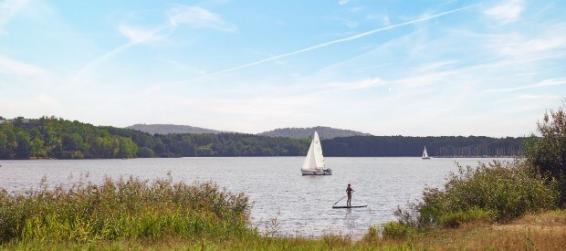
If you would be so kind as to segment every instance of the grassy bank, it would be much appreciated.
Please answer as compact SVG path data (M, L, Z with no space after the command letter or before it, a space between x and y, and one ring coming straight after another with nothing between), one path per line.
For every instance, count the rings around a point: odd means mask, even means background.
M249 227L249 205L245 196L224 191L209 183L190 186L182 183L173 183L170 178L151 183L131 178L117 181L107 180L101 185L79 183L68 189L59 188L48 190L44 185L41 189L18 194L12 194L4 191L0 192L0 249L14 250L329 250L363 250L484 249L512 250L521 249L559 250L566 245L566 211L557 210L530 214L516 220L507 221L503 224L494 223L493 218L485 219L481 217L470 219L458 225L423 229L413 228L400 228L399 223L389 223L384 227L371 228L362 240L354 241L346 236L328 236L318 239L268 237Z
M562 210L531 214L505 224L491 224L483 222L471 222L463 225L456 229L452 228L442 228L414 234L404 239L388 239L374 236L355 242L346 237L330 236L315 240L296 238L271 238L258 235L232 236L225 239L215 238L190 239L170 236L166 238L150 240L135 240L127 239L123 240L83 242L67 241L47 242L36 240L29 242L19 242L2 246L3 249L36 250L330 250L474 250L562 250L566 243L566 211Z

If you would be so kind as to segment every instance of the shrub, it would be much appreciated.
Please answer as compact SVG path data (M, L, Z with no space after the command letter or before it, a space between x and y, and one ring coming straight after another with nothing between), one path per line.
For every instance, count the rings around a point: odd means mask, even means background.
M368 228L368 232L363 236L362 240L365 242L377 242L379 239L379 233L377 227L372 225Z
M79 183L66 190L60 186L50 191L44 186L38 190L32 190L19 194L12 194L5 191L0 191L0 243L14 241L82 241L137 239L156 239L166 236L185 238L237 236L251 232L247 227L249 207L247 197L241 194L233 194L220 190L216 185L208 183L190 186L183 183L173 183L170 178L156 181L151 183L137 179L132 179L115 181L108 179L101 185Z
M444 227L456 228L463 224L471 222L491 222L493 217L493 213L491 211L487 211L483 209L477 208L473 208L465 211L459 211L449 212L440 216L439 219L439 224Z
M555 207L557 193L553 183L536 175L528 166L520 162L506 165L499 162L493 162L487 165L483 164L475 168L460 168L458 172L451 174L443 190L432 188L425 189L422 202L410 206L413 212L400 210L396 213L402 223L422 228L445 225L450 226L455 226L470 220L477 218L488 220L492 219L499 222L504 222L520 216L527 212L531 212Z
M566 206L566 115L565 106L558 109L558 110L545 113L543 121L538 123L538 131L541 137L539 138L533 136L526 146L526 154L527 160L535 169L539 175L546 175L554 178L557 182L560 193L559 202L561 206Z
M399 222L392 221L387 223L383 225L382 235L384 239L395 239L395 240L407 238L410 234L414 232L414 229L407 225Z

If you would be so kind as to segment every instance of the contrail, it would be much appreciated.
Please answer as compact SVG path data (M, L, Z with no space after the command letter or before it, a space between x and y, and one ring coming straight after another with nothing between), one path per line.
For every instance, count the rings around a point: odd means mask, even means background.
M148 40L153 38L163 32L172 29L172 27L165 25L167 26L162 26L155 29L151 31L149 35L143 39L138 41L130 41L117 47L116 47L100 56L90 61L84 65L73 75L72 79L78 79L86 72L93 67L94 67L107 60L115 55L120 53L136 45L144 42Z
M325 42L314 45L301 49L269 57L256 61L225 69L207 74L201 77L207 77L213 75L234 71L250 67L264 63L273 61L284 58L303 53L323 48L336 44L350 41L365 37L376 33L401 27L409 25L434 19L451 14L473 7L475 4L459 8L419 18L409 21L397 24L395 24L371 30L346 37Z

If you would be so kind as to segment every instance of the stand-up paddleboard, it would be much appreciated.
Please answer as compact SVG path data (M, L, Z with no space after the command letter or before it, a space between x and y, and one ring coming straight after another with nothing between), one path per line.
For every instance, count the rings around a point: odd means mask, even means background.
M364 208L368 206L366 205L355 205L353 206L334 206L331 208L336 209L341 209L356 208Z
M363 208L367 207L367 204L363 205L346 206L339 206L335 205L337 204L342 200L347 197L345 196L343 197L334 203L332 207L334 209L341 209L358 208Z

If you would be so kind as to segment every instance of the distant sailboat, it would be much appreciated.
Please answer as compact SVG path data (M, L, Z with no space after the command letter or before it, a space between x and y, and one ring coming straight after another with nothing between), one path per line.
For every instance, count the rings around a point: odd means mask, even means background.
M425 145L422 153L422 159L430 159L429 155L428 155L426 146Z
M331 175L332 173L331 169L325 168L325 164L320 140L317 132L315 130L313 138L310 144L309 149L302 167L301 169L302 175Z

